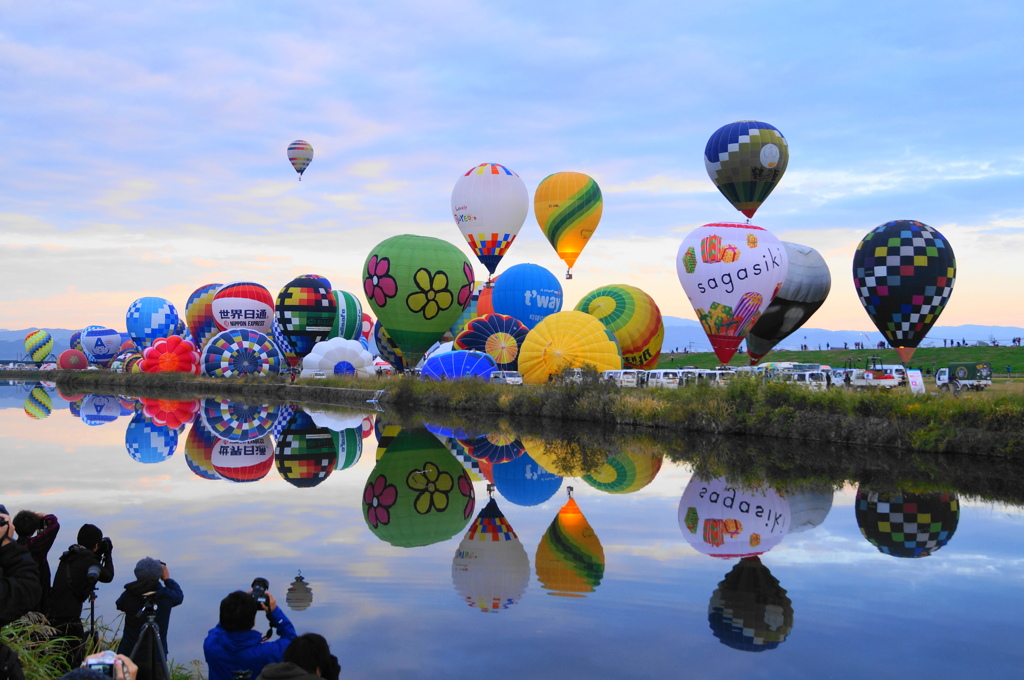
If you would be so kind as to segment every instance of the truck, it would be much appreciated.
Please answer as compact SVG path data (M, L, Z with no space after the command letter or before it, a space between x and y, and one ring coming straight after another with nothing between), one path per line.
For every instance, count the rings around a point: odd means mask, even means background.
M935 376L935 384L939 390L952 390L956 392L963 390L969 390L982 391L992 384L992 370L989 362L955 362L937 370Z

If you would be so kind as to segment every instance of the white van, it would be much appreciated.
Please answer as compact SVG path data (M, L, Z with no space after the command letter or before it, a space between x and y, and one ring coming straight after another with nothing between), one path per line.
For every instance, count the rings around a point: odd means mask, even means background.
M791 382L808 388L812 390L826 390L829 385L825 371L821 370L798 371L794 370L786 370L779 373L779 378L785 382Z
M647 371L647 386L674 389L678 388L680 383L679 369L656 369Z
M697 369L696 377L697 383L707 383L716 386L723 386L734 377L735 372L730 370L725 370Z
M490 383L495 384L522 385L523 381L522 375L517 371L502 371L493 371L490 376Z
M619 387L628 387L633 388L638 387L639 383L638 375L639 371L632 369L625 369L621 370L611 370L602 372L601 377L602 381L607 381Z

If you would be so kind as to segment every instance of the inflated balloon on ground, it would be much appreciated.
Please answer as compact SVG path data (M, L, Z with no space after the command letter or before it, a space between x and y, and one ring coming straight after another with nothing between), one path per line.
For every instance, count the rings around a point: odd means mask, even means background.
M302 376L308 376L311 372L322 371L330 375L369 375L373 369L373 357L357 340L347 340L340 338L332 338L316 344L302 362Z
M274 311L279 329L298 358L306 356L316 343L329 337L337 316L337 303L330 288L321 281L310 277L297 277L284 286L277 296Z
M269 291L260 284L252 282L234 282L222 286L214 296L211 306L215 322L220 330L235 329L255 330L265 334L270 334L274 317L274 300Z
M457 348L482 352L491 356L499 370L517 370L518 364L519 350L529 331L519 320L507 315L497 314L490 314L470 320L463 331L456 337L454 343Z
M480 352L465 350L456 350L431 355L423 363L421 375L425 378L437 380L454 380L472 378L488 382L492 371L496 370L494 359L487 354Z
M276 345L264 334L256 331L243 329L224 330L212 338L205 347L202 354L202 369L205 375L212 377L236 377L246 375L268 376L280 373L282 365L282 358Z
M355 340L361 336L363 328L363 315L361 302L354 294L339 290L333 290L332 294L335 299L336 307L336 313L332 325L329 337L339 337L344 339Z
M188 328L197 347L201 350L209 339L220 330L215 320L212 304L216 294L223 285L219 283L212 283L198 287L188 298L185 308L185 317Z
M490 303L494 313L511 316L517 319L529 329L533 328L543 319L562 310L563 300L562 286L557 278L545 268L530 262L509 267L494 283L490 297ZM482 308L483 294L477 310L481 316L486 313Z
M526 337L520 350L519 369L526 384L543 384L566 368L579 368L590 366L599 371L622 369L621 354L616 340L603 324L591 315L575 311L567 311L554 314L544 319Z
M26 336L24 342L25 351L33 362L43 362L53 349L53 339L50 333L44 330L38 330L30 332Z
M126 328L131 340L139 350L143 350L151 346L157 339L169 337L177 332L179 324L179 315L175 306L166 299L158 297L144 297L136 300L130 305L126 313Z
M652 297L640 289L629 285L618 284L600 287L584 296L576 306L576 310L592 315L614 334L621 348L624 367L643 370L649 370L657 367L664 337L664 328L660 310Z

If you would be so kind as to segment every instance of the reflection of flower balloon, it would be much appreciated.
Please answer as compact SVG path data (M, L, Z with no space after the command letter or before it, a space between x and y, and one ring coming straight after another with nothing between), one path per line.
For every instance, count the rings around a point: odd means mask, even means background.
M281 356L278 349L268 337L260 332L244 329L232 329L219 333L211 339L204 349L202 357L202 365L205 375L213 377L236 377L246 375L258 375L263 376L279 373L281 368Z
M574 500L570 498L547 529L538 546L535 564L538 579L543 587L552 595L570 597L585 597L586 593L593 592L600 583L604 575L605 561L603 548L597 536Z
M895 557L916 558L928 556L947 544L957 529L960 511L958 496L954 493L940 492L924 493L876 491L860 488L857 494L855 507L857 524L865 538L881 552Z
M181 372L198 374L200 358L199 353L191 341L183 339L176 334L169 337L155 339L143 352L143 356L140 366L142 372L150 373L167 372Z
M528 329L517 319L507 315L489 314L468 321L464 329L455 339L455 346L460 349L473 350L486 353L493 358L499 370L517 370L519 351L523 341L528 333Z
M525 548L492 497L469 527L456 552L452 565L452 578L457 591L471 607L477 608L484 612L498 612L518 602L529 583L529 561Z
M784 589L757 557L748 557L740 560L718 585L711 598L708 609L709 624L715 636L724 644L735 649L758 652L777 647L792 631L794 614L792 604Z
M767 485L732 485L723 477L705 481L694 475L681 496L678 511L678 523L685 539L699 552L719 558L743 557L761 554L778 545L787 533L791 518L788 502L773 488Z

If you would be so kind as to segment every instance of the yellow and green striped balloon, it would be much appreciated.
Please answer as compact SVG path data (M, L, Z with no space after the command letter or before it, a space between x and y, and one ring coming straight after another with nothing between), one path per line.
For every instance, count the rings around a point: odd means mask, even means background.
M601 321L604 326L615 335L621 349L624 367L643 370L649 370L657 367L664 337L664 327L660 310L652 297L640 289L633 286L616 284L601 287L585 295L575 307L576 311L587 313Z
M600 188L594 180L586 174L574 172L559 172L546 177L537 188L534 199L534 212L540 228L559 256L571 269L597 227L603 212L603 200Z
M26 335L24 342L25 350L33 362L40 362L44 361L51 351L54 343L50 333L43 330L36 330Z

